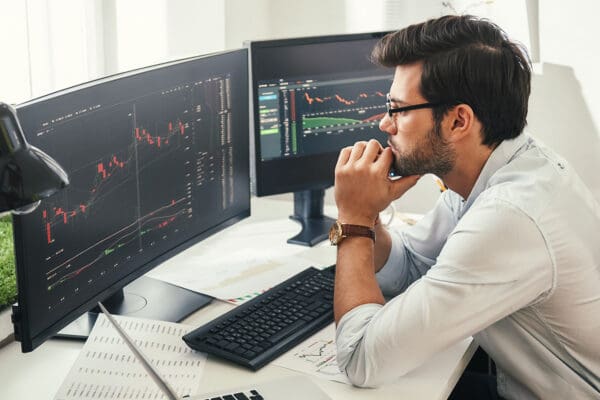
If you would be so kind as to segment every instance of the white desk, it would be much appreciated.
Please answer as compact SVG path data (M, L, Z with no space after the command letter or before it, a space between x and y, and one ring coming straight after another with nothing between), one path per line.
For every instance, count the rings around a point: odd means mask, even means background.
M52 399L82 348L84 342L51 339L29 354L20 353L20 343L12 343L0 349L0 382L3 399ZM377 389L361 389L334 382L310 378L335 399L396 399L403 398L446 399L476 349L472 340L468 339L451 347L397 382ZM329 265L335 261L335 249L330 247L303 248L298 246L273 243L260 232L250 237L235 234L236 230L245 232L265 221L285 218L293 210L290 202L267 199L252 199L252 217L251 217L187 250L158 268L173 268L179 258L200 254L210 247L219 246L230 251L235 251L236 247L256 246L267 251L272 247L277 249L289 247L289 252L297 252L304 257L322 261L322 265ZM298 373L287 369L269 364L256 373L209 356L201 381L201 391L209 391L287 376ZM198 311L183 322L195 326L202 324L229 310L233 306L215 299L212 304ZM290 220L285 232L276 232L282 241L298 231L298 226ZM335 216L335 209L329 209L329 216ZM231 242L231 238L236 238L236 243Z

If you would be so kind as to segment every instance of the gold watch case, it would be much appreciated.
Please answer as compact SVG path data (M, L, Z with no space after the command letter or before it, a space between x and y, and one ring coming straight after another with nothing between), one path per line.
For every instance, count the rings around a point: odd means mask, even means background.
M342 226L340 222L336 220L332 225L329 232L329 238L331 245L336 245L343 239Z

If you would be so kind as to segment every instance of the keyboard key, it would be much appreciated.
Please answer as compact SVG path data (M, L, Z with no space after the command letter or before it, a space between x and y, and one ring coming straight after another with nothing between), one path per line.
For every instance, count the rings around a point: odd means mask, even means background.
M240 346L236 343L230 343L229 345L225 346L225 349L231 351L235 350L235 349Z
M272 343L275 344L283 339L297 331L301 327L304 325L304 321L300 320L292 324L287 327L288 328L283 329L275 335L271 336L268 340Z

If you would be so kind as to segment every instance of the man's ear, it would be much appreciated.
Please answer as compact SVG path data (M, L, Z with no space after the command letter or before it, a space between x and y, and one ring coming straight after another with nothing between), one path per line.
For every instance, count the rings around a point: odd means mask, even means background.
M454 142L459 141L471 134L475 125L475 115L471 107L466 104L459 104L449 110L445 118L447 121L448 130L446 140L450 142Z

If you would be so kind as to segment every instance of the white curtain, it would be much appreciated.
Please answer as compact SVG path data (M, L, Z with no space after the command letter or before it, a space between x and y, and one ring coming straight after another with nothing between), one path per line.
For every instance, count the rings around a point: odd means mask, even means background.
M18 103L31 98L90 79L104 72L98 67L99 55L96 49L102 47L97 45L95 31L97 24L97 16L93 9L97 4L96 0L90 1L62 0L26 0L6 2L2 6L3 22L0 26L0 34L3 38L2 49L5 56L0 64L0 100L11 103Z
M225 46L225 6L222 1L198 0L24 0L4 2L2 6L2 23L0 27L3 57L0 67L0 101L16 104L52 92L100 77L169 60L223 50Z

